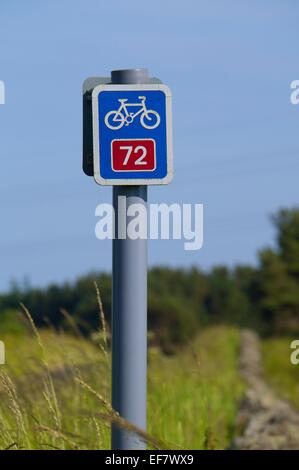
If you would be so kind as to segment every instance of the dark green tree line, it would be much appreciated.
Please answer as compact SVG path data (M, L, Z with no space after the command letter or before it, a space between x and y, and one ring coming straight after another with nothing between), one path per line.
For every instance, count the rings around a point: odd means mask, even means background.
M167 351L184 342L204 326L211 324L230 324L255 328L264 334L273 334L299 332L299 209L282 210L272 218L277 234L275 247L262 249L258 255L258 267L236 266L233 270L221 265L208 272L204 272L194 267L188 270L159 267L150 270L148 280L148 315L149 329L152 333L152 341L160 345ZM80 278L75 282L61 285L52 285L44 289L13 286L9 293L0 295L0 330L7 327L11 316L13 322L21 301L29 309L37 326L42 327L50 324L56 328L67 328L65 317L61 313L61 309L65 309L75 319L83 334L88 335L99 327L99 314L94 282L99 286L104 309L108 325L111 320L111 276L106 273L92 273Z

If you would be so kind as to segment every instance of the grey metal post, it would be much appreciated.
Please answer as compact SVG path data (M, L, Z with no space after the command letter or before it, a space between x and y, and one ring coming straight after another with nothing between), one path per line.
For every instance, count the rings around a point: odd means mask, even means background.
M132 204L137 203L147 206L147 186L113 186L113 205L115 213L115 238L113 242L112 304L112 407L126 420L144 430L146 429L147 352L147 240L141 239L118 239L118 228L125 234L128 222L122 203L120 213L118 211L120 195L124 197L126 209ZM146 444L136 434L112 425L112 450L119 450L146 449ZM148 74L146 69L131 69L129 70L119 70L111 72L111 80L113 84L145 84L149 82Z

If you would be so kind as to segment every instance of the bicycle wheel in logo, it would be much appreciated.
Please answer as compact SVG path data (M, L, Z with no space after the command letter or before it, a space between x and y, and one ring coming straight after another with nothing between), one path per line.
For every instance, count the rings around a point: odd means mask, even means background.
M121 128L122 128L125 123L125 118L123 114L118 112L118 111L113 110L109 112L106 115L104 120L107 127L113 130L117 130Z
M143 127L147 129L154 129L158 127L161 121L160 116L156 111L152 110L147 110L147 111L143 113L140 117L140 122Z

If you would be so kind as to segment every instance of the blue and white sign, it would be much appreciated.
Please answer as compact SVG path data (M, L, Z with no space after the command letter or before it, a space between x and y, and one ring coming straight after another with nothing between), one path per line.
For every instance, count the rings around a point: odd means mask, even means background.
M96 182L102 185L138 185L167 184L171 181L173 174L172 133L171 92L166 86L158 84L150 85L100 85L94 88L92 95L93 119L93 137L94 175Z

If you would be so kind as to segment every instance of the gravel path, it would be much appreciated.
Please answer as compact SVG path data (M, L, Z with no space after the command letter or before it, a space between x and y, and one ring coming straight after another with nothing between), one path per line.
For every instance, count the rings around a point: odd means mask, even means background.
M268 450L299 450L299 414L285 401L279 398L273 390L264 382L262 373L261 364L260 340L254 332L246 330L242 332L240 363L241 372L248 386L246 396L238 417L237 427L241 435L234 440L233 449Z

